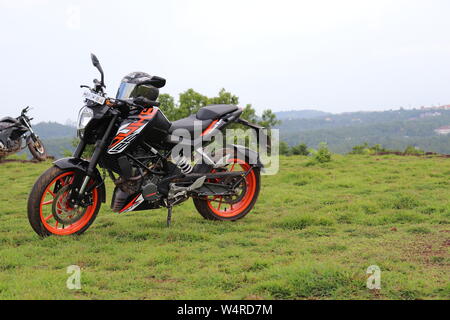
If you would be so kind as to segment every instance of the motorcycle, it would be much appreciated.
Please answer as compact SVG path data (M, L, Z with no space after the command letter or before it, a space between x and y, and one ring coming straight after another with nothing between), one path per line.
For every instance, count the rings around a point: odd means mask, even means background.
M30 109L28 106L27 108L23 109L20 116L16 118L6 117L0 120L0 159L21 151L28 146L29 150L34 158L39 161L45 161L47 157L46 150L43 143L35 133L31 125L32 118L28 118L27 114Z
M238 123L260 132L263 128L240 119L243 109L232 105L215 105L204 107L197 113L187 118L172 122L166 118L157 101L159 89L165 86L166 79L144 73L132 73L123 79L115 99L106 96L103 70L97 57L92 54L90 59L101 75L101 80L94 79L94 87L80 86L88 90L84 95L85 105L79 112L78 133L80 140L73 157L59 160L38 179L30 194L28 204L28 217L33 230L42 237L54 235L64 236L83 233L92 225L99 211L101 204L106 202L105 178L107 173L115 185L111 205L113 212L120 213L167 208L167 226L171 225L173 208L192 197L196 210L207 220L235 221L244 217L252 210L258 198L261 186L261 173L263 165L257 152L239 145L227 145L220 150L209 152L205 148L212 143L216 135L231 124ZM96 145L88 161L82 158L87 145ZM194 133L194 137L186 138L178 132ZM195 131L201 128L199 137L195 139ZM97 167L103 168L103 176Z

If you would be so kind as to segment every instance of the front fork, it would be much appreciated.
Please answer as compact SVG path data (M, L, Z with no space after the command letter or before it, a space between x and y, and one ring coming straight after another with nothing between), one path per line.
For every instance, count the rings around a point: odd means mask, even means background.
M22 119L22 124L24 124L30 133L29 138L27 140L31 139L33 143L36 143L37 139L37 137L34 131L28 118L24 117Z
M74 184L75 191L71 197L71 202L75 205L79 205L84 197L86 196L86 192L89 182L94 175L97 165L99 161L109 142L109 138L111 134L118 117L118 114L114 115L103 136L102 140L97 141L96 147L92 156L89 162L89 165L86 174L80 177L75 179ZM80 159L87 145L85 141L82 138L74 153L73 157Z

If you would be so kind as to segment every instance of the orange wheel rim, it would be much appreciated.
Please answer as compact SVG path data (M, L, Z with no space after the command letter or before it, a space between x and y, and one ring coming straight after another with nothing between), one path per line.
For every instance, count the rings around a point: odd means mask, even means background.
M64 225L54 218L52 207L54 204L55 200L58 201L59 199L55 199L57 195L55 191L55 187L58 183L62 187L69 185L73 183L75 172L68 172L60 175L53 180L46 188L41 198L40 207L40 215L41 221L45 228L51 233L57 235L70 235L79 231L88 224L95 212L98 200L98 192L96 188L92 192L92 205L87 208L86 211L80 219L74 223L69 225ZM57 208L61 208L61 204L59 202L55 204Z
M240 196L238 202L228 203L227 202L224 196L216 196L211 199L207 199L207 203L212 212L218 216L225 218L232 218L237 216L244 212L248 207L251 203L254 197L256 190L256 176L253 170L245 177L245 188L244 193ZM247 172L252 168L249 164L242 160L238 159L230 159L229 172L235 171L242 171Z

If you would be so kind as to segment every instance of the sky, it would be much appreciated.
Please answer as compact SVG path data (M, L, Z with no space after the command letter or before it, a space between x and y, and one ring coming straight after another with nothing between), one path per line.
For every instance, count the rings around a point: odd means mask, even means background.
M336 113L355 111L368 111L450 104L450 1L446 0L276 0L166 0L162 1L138 0L117 1L113 0L0 0L0 93L2 97L0 116L17 116L24 106L30 105L36 122L75 120L83 102L80 84L90 84L98 74L89 61L91 51L99 57L106 75L107 92L114 97L122 77L133 71L142 71L166 78L168 84L161 91L175 96L190 88L212 97L223 88L239 96L241 105L251 104L259 113L269 108L275 111L313 109Z

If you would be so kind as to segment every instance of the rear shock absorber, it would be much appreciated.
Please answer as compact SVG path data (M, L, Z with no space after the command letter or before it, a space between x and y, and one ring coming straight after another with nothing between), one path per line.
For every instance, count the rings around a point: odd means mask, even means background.
M175 160L175 163L179 169L180 169L183 174L189 174L193 171L193 167L190 163L188 159L185 157L183 156Z

